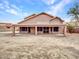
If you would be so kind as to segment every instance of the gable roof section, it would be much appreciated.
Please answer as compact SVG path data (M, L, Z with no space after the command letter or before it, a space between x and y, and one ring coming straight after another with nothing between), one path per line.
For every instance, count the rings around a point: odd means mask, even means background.
M42 12L42 13L35 15L37 14L34 14L25 18L23 18L25 19L17 24L19 24L26 21L36 17L42 15L46 15L52 18L50 21L55 20L53 19L58 19L62 22L64 22L61 18L49 15L49 14Z
M28 19L32 17L36 16L36 14L33 14L29 16L24 18L24 19Z
M62 19L58 17L55 17L50 20L51 21L55 19L58 19L63 22L65 21L63 20Z

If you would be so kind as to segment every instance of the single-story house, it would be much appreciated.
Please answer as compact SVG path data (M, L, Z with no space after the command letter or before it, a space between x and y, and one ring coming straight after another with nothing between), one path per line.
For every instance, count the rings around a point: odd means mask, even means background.
M13 25L13 35L15 35L15 28L18 27L19 27L19 31L20 33L24 33L35 34L35 35L40 34L53 34L57 33L61 34L66 33L66 27L63 20L61 18L54 16L48 14L43 12L43 13L38 14L34 14L25 18L23 19L25 20L23 20L17 24Z

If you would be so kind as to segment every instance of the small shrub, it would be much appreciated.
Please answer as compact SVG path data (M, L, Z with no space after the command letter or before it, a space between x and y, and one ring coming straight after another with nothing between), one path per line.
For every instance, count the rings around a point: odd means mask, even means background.
M73 33L75 28L75 25L71 24L67 24L67 28L69 33Z

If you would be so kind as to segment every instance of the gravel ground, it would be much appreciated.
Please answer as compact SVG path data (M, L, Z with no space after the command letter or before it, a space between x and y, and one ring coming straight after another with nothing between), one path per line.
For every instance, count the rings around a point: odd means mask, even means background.
M12 35L11 37L11 33L0 33L0 59L79 59L79 34L69 34L65 37L61 35L51 35L53 34L47 35L48 34L42 35L37 35L37 36L29 34L17 34L17 35L13 37Z

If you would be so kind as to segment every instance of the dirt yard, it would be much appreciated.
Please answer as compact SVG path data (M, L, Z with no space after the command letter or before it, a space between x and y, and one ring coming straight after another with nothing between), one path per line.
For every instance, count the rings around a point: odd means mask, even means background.
M0 59L79 59L79 34L68 34L67 37L65 37L58 35L50 35L52 34L48 35L46 34L44 35L36 35L38 36L32 35L22 34L18 34L14 37L11 36L11 33L0 33Z

